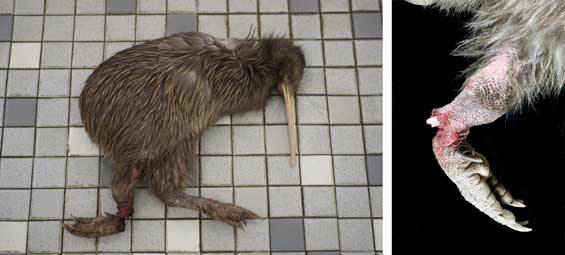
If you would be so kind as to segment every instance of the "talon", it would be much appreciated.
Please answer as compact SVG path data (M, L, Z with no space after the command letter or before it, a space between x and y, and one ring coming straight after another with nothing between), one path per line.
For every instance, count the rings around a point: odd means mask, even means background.
M513 200L511 204L510 202L510 205L516 207L521 208L525 208L526 206L523 201L518 199L514 199L514 202Z
M72 217L75 219L73 225L65 223L63 225L66 230L72 234L84 237L91 238L108 235L124 231L125 229L125 223L124 219L112 214L107 214L107 217L99 216L95 218L80 218Z

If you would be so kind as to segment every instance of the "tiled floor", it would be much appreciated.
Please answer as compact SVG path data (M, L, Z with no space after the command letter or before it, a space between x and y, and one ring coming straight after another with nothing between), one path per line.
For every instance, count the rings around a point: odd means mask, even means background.
M381 250L382 206L382 166L381 14L379 0L199 0L0 0L0 119L2 127L0 171L0 253L141 252L189 252L202 253L291 252L295 254L373 254ZM111 163L100 157L97 148L91 145L81 125L78 101L83 82L96 65L119 50L147 40L182 31L203 31L218 37L241 37L247 35L251 27L255 28L255 35L280 34L291 36L305 49L308 67L297 100L299 139L299 168L290 169L282 97L273 97L263 111L226 116L203 136L200 147L200 183L187 188L187 192L238 204L256 212L265 219L249 222L245 231L237 230L188 210L165 207L142 186L136 191L135 216L128 221L126 231L117 235L96 239L84 239L69 234L61 228L62 221L74 216L92 217L105 211L115 212L115 204L110 194Z

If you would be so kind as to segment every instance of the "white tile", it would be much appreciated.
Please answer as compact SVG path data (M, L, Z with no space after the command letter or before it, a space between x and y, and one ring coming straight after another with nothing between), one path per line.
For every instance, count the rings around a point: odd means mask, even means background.
M227 10L227 4L226 0L207 0L203 1L198 1L198 11L201 12L217 13L222 12L226 12Z
M92 156L100 154L98 148L95 144L94 145L86 133L85 129L82 127L71 127L69 131L69 156L74 156L78 155L85 156Z
M333 174L333 166L331 156L302 156L300 159L302 183L302 185L334 185Z
M374 219L373 222L373 228L375 240L375 250L377 250L378 251L383 249L383 242L382 238L383 226L383 220L381 219Z
M41 43L13 43L11 49L10 68L38 68L39 66L40 59Z
M9 252L13 253L20 252L25 252L26 248L27 228L27 222L0 222L0 253Z
M168 252L183 251L187 251L198 252L200 243L199 242L200 239L199 222L198 220L167 220L166 225L167 233L166 248Z

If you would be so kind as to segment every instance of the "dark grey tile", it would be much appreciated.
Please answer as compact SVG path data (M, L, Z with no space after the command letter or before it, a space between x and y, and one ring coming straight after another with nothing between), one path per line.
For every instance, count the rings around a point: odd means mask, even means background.
M376 155L370 155L372 156L367 156L367 168L369 180L369 185L382 185L382 156Z
M0 41L9 41L11 40L12 30L13 16L11 15L0 15Z
M270 219L270 227L271 251L305 251L304 234L304 230L303 219L299 218L288 218L284 219Z
M110 160L103 158L100 161L100 186L103 187L110 187L111 185L113 174L114 162Z
M319 8L318 4L318 0L290 0L290 12L318 12Z
M6 126L34 126L36 118L36 107L37 99L6 99L6 106L4 124Z
M136 0L107 0L106 3L106 12L109 14L134 14L136 10Z
M354 31L355 37L372 38L382 38L382 21L380 13L354 13L353 15Z
M188 14L184 15L167 15L167 20L166 25L167 35L170 35L181 32L193 32L197 30L196 21L196 15L192 14Z

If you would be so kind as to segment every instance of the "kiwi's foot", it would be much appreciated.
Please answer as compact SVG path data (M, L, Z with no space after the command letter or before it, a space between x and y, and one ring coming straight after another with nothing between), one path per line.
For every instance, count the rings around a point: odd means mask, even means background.
M70 224L65 223L63 227L72 234L80 236L90 238L94 238L113 234L125 231L125 218L120 217L112 214L106 213L106 216L99 216L95 218L74 218L74 223Z
M208 200L204 204L203 212L210 216L211 218L219 220L223 222L231 225L235 227L241 228L245 225L247 225L246 220L251 219L257 219L260 217L252 211L236 205L224 203L215 200L209 199L205 199Z

